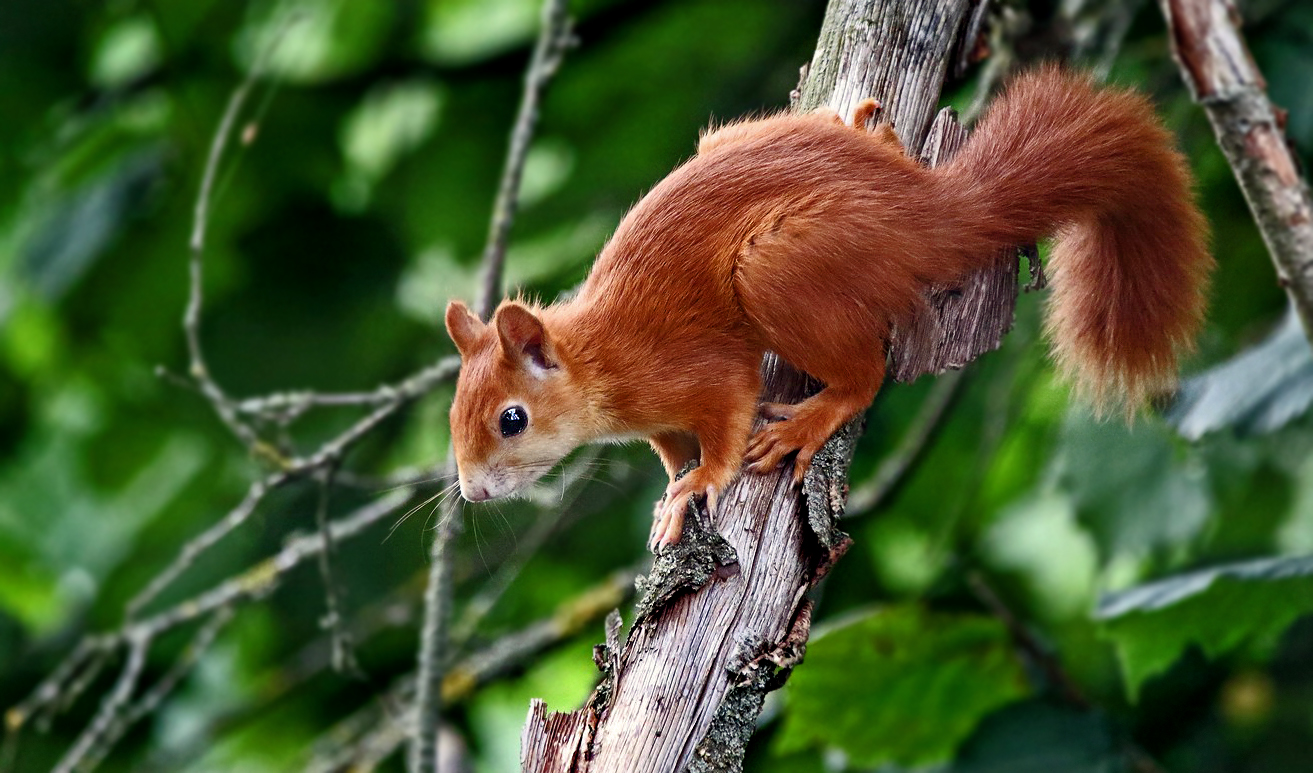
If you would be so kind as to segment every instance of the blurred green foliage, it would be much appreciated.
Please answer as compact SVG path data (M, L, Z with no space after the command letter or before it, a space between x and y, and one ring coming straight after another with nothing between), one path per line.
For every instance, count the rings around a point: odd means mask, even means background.
M251 0L247 2L8 0L0 5L0 607L0 705L17 704L84 633L118 626L126 603L191 538L231 509L260 469L197 396L154 372L186 370L183 330L188 232L209 140L231 92L272 37L279 41L219 178L208 237L202 338L215 378L237 397L294 389L368 391L452 353L439 322L447 298L472 299L491 204L538 15L536 0ZM1244 566L1305 566L1313 545L1313 430L1306 416L1265 434L1226 428L1189 444L1152 416L1130 428L1092 420L1055 379L1038 339L1039 297L1025 296L1003 349L980 360L931 447L890 503L849 525L857 544L824 585L816 620L831 625L768 713L747 760L749 771L861 769L882 761L954 771L1120 771L1146 753L1173 771L1295 771L1313 759L1313 623L1306 571L1267 575ZM508 264L508 285L548 299L576 284L626 207L690 152L707 122L782 106L814 44L824 5L818 0L575 0L580 42L549 89L527 166ZM336 561L349 619L371 622L359 648L364 680L335 674L323 666L323 592L313 567L298 568L272 597L244 607L173 697L129 733L103 766L111 770L280 770L303 765L314 742L412 668L431 508L341 546ZM473 634L472 649L545 616L613 570L638 562L662 475L648 450L608 448L542 550L517 552L542 512L527 502L471 509L457 569L458 607L517 555L528 559L521 575ZM1284 304L1264 248L1204 118L1180 85L1155 7L1143 5L1110 77L1150 92L1191 157L1219 259L1209 323L1191 371L1249 349L1279 320ZM517 770L519 730L531 695L570 709L592 689L598 627L451 708L478 771ZM1245 5L1250 44L1306 164L1313 149L1313 13L1307 3L1272 0ZM170 604L254 565L314 523L315 490L308 486L280 490L161 600ZM436 464L446 449L448 387L423 399L352 452L345 467L366 474ZM852 477L863 481L897 442L929 388L929 381L886 389L871 412ZM1065 703L1041 668L1017 652L967 580L983 576L1080 689L1086 703ZM45 734L26 728L12 762L21 770L46 770L70 744L112 682L112 668ZM309 413L286 429L293 448L305 452L358 417L352 408ZM1153 580L1188 589L1167 604L1095 605L1110 592L1135 593ZM185 639L170 636L147 663L148 682L163 675ZM369 499L371 491L344 490L329 503L336 516ZM1030 4L1041 29L1055 8ZM961 105L974 87L966 82L947 97ZM825 701L844 700L840 722Z

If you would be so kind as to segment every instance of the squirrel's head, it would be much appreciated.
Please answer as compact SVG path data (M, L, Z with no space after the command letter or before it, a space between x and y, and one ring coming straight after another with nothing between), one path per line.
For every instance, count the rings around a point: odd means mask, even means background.
M446 311L446 327L461 356L462 365L449 418L462 496L472 502L511 495L540 478L583 440L581 424L586 409L558 345L552 340L538 313L519 301L503 301L489 324L485 324L460 301L452 301Z

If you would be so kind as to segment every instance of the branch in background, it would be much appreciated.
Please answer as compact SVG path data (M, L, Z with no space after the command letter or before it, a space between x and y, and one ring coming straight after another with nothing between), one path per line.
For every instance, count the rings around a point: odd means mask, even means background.
M282 484L289 477L284 473L278 473L252 483L242 501L221 519L203 532L186 543L172 562L152 578L145 588L130 600L126 608L126 616L129 620L137 618L143 609L184 572L193 565L198 558L226 535L246 522L252 515L269 490Z
M872 476L851 490L844 515L845 519L864 515L882 506L916 468L930 442L949 414L949 409L965 382L966 371L959 370L946 373L938 377L933 387L900 440L898 446L883 459Z
M189 374L224 423L248 448L255 449L261 442L256 432L240 418L232 401L212 377L205 360L200 340L200 324L203 302L203 284L205 239L212 193L222 157L238 116L255 84L263 74L265 64L283 38L294 16L274 34L260 52L244 80L231 95L210 146L195 205L193 223L189 241L189 296L184 314L183 323L189 356Z
M530 62L493 213L488 243L483 254L483 280L475 311L482 319L487 319L501 294L502 275L507 242L516 211L523 168L537 118L541 94L556 71L572 38L566 0L544 0L539 34ZM408 770L412 773L436 773L444 668L449 652L452 577L450 555L453 543L461 532L463 514L459 497L448 497L441 506L442 514L430 552L430 573L426 590L417 669L417 687L413 713L414 721L408 757ZM453 459L450 447L447 460Z
M1313 207L1308 186L1284 135L1284 113L1273 106L1266 95L1266 85L1240 33L1240 15L1229 0L1159 0L1169 28L1173 54L1196 101L1204 107L1222 150L1235 174L1276 267L1279 282L1290 297L1300 317L1306 337L1313 339Z
M146 631L135 631L128 639L128 653L125 664L113 688L102 700L101 707L67 753L62 757L53 770L57 773L70 773L81 766L85 757L97 746L112 724L118 721L120 712L126 709L143 671L148 650L153 637Z
M437 773L438 757L438 730L441 724L442 684L445 674L445 660L448 656L449 617L452 600L452 563L450 556L454 542L459 533L462 510L459 496L451 496L441 502L441 514L430 553L430 569L424 596L424 610L417 661L417 687L412 710L413 722L411 730L407 769L411 773Z
M325 470L319 485L319 500L316 509L316 526L324 547L319 551L318 566L325 597L325 613L319 624L328 630L331 643L331 663L335 671L359 678L363 675L356 659L350 635L346 630L339 609L339 591L335 582L332 567L334 545L328 519L328 505L333 484L336 465L330 464Z
M1067 30L1066 41L1069 49L1068 58L1077 61L1088 61L1090 71L1098 81L1106 80L1126 38L1132 23L1144 4L1145 0L1074 0L1061 4L1059 9L1060 29Z
M453 654L464 651L479 624L500 598L506 587L524 565L541 547L546 537L567 523L587 514L571 504L583 490L575 485L596 462L595 454L587 454L577 459L563 471L564 485L556 497L538 502L543 512L531 531L519 541L517 550L485 585L468 601L448 647ZM195 754L222 728L230 729L281 699L312 678L331 667L333 646L332 637L322 636L308 643L283 667L257 677L256 682L266 685L255 704L243 705L213 718L194 734L194 738L159 764L162 769L171 769ZM366 642L383 630L405 628L416 624L418 607L412 599L423 578L417 582L404 584L390 593L392 597L367 605L346 621L349 635L354 642ZM369 749L379 749L386 743L389 754L405 741L403 737L393 743L386 740L392 732L400 732L404 737L410 724L397 722L388 729L379 728L372 741L360 743L359 765L369 758ZM414 692L414 673L406 677L405 705L379 698L383 707L398 706L397 715L409 711ZM349 718L324 737L342 744L359 734L339 735L343 726L353 721ZM439 769L447 755L444 745L448 738L458 741L458 736L440 729ZM610 586L623 582L622 592L632 593L632 569L629 574L609 581ZM568 611L585 609L580 602L567 602L558 609L572 618L578 614ZM580 598L597 597L604 585L585 592ZM605 499L590 501L590 510L605 504ZM444 698L451 699L451 691L443 689ZM469 679L457 678L463 684ZM368 723L377 725L377 718Z
M155 711L188 674L213 643L218 634L232 620L233 612L232 607L221 607L204 623L166 674L162 677L138 699L118 712L99 739L86 753L86 762L79 767L88 770L94 769L128 730L134 724ZM73 769L80 766L69 766Z
M1106 79L1133 21L1145 0L1066 0L1057 6L1055 18L1048 24L1038 27L1028 8L1008 4L997 4L988 44L988 57L984 63L970 104L962 113L962 122L970 126L977 120L1001 85L1020 68L1044 61L1079 62L1101 82Z
M380 406L334 438L325 443L307 458L286 460L285 469L252 483L244 500L222 519L184 545L178 556L161 572L152 579L145 589L129 602L126 615L131 618L139 614L141 609L168 587L202 555L228 534L247 522L259 504L269 492L299 477L330 464L336 464L346 451L401 407L454 376L459 368L459 358L448 357L422 370L401 383L383 388L392 396L392 401Z
M1058 655L1037 636L1034 632L1002 599L979 571L971 571L967 578L968 587L980 603L1007 628L1013 643L1031 665L1044 674L1044 679L1065 704L1082 711L1090 711L1095 708L1067 671ZM1129 737L1122 737L1118 741L1136 773L1166 773L1162 767Z
M1006 605L980 572L972 570L967 577L968 587L984 607L1005 625L1014 643L1025 655L1027 659L1043 673L1048 684L1056 691L1063 701L1076 708L1087 710L1091 708L1091 704L1067 672L1058 658L1012 610Z
M166 632L204 617L224 614L240 603L264 597L276 589L285 575L306 561L318 556L325 546L323 535L315 534L294 539L275 555L208 590L149 617L129 621L117 630L84 639L63 663L24 700L6 713L6 725L12 739L34 716L66 708L71 690L80 692L90 680L84 676L89 669L98 669L96 662L110 657L126 647L130 653L115 688L67 758L83 756L108 727L121 720L123 712L132 710L128 702L140 672L136 659L145 657L151 642ZM338 543L353 538L406 505L413 497L413 491L401 489L328 524L332 539ZM192 660L202 654L194 647L182 655Z
M523 90L495 202L488 240L483 253L481 291L474 311L481 319L488 320L502 292L501 287L505 255L510 233L518 206L520 184L527 155L537 121L541 97L548 83L558 70L566 51L574 42L567 0L545 0L542 10L540 30L525 78Z

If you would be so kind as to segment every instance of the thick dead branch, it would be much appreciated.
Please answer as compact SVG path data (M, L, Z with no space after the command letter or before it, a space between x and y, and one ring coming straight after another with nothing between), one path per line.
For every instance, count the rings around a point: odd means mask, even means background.
M1240 33L1241 16L1230 0L1161 0L1161 6L1168 23L1173 53L1196 101L1204 107L1221 147L1238 180L1275 265L1280 285L1287 291L1301 319L1306 336L1313 337L1313 209L1309 189L1284 134L1284 113L1270 103L1266 93L1266 85Z

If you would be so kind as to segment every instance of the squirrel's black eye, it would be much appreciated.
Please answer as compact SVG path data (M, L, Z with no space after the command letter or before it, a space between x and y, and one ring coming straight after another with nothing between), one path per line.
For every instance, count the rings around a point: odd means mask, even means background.
M500 419L500 432L503 437L518 435L526 429L528 424L528 417L524 409L518 406L511 406L502 412Z

